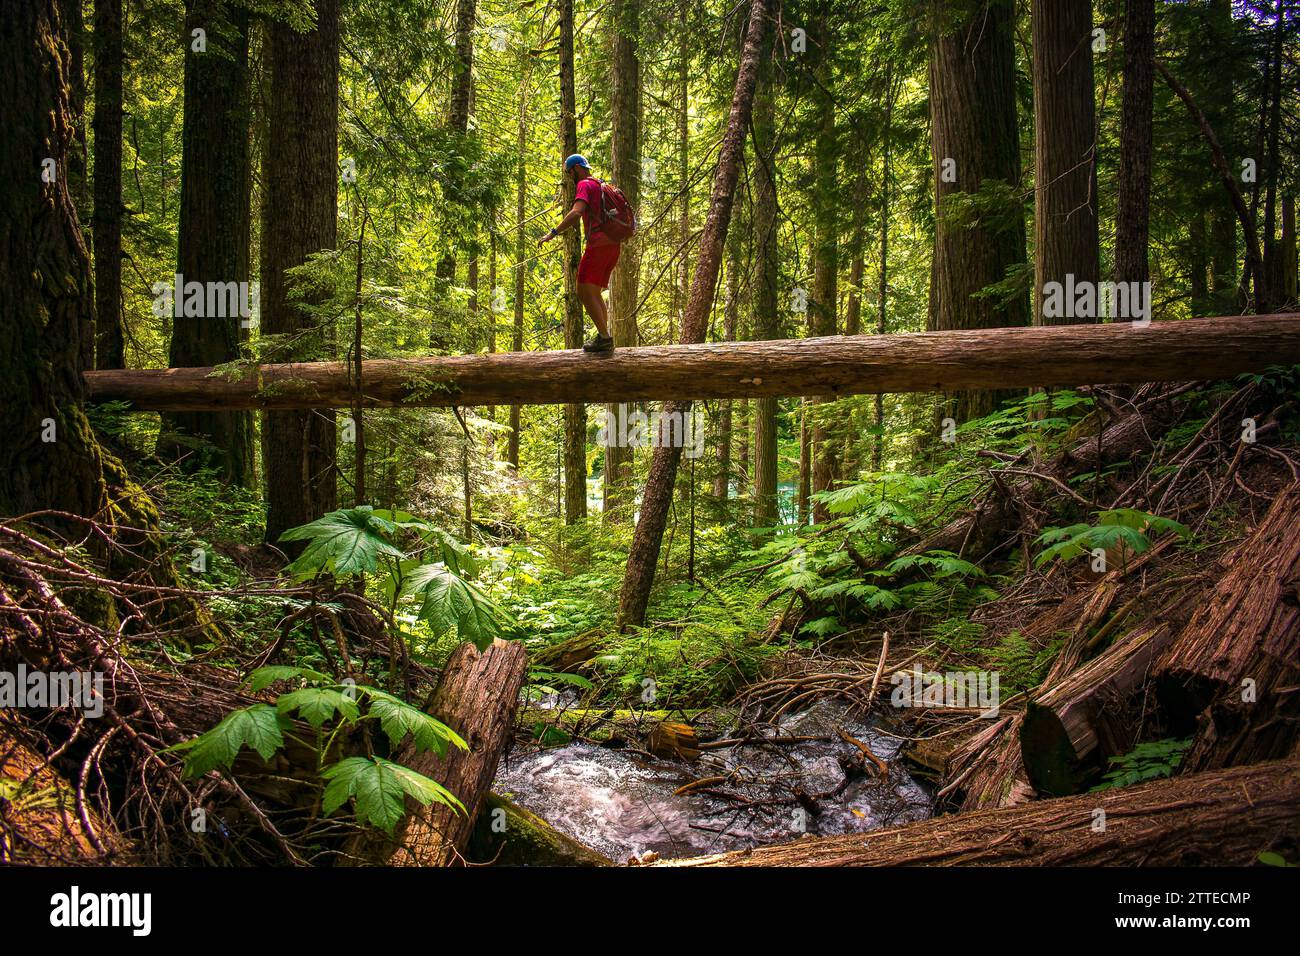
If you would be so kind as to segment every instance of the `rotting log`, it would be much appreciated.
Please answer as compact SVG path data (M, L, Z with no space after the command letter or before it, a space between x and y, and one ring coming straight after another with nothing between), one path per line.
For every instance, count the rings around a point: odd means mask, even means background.
M939 794L946 797L950 793L960 794L959 811L964 812L972 810L1021 805L1035 799L1037 795L1026 776L1018 740L1023 717L1023 710L1004 714L955 748L948 762L947 782Z
M519 712L517 723L539 738L549 728L553 728L565 735L596 742L606 743L617 740L643 740L664 722L683 719L691 721L708 712L704 709L636 710L604 707L600 708L566 707L562 708L528 707Z
M1021 757L1029 782L1039 793L1058 796L1076 793L1080 788L1081 776L1097 762L1091 758L1116 755L1132 748L1134 726L1126 719L1130 695L1144 681L1153 660L1171 641L1175 630L1166 622L1155 622L1132 631L1029 702L1019 729Z
M1014 806L1032 800L1037 795L1027 776L1020 745L1024 710L1006 711L985 728L981 728L955 747L948 760L947 782L940 792L941 797L956 791L962 795L961 810ZM1113 572L1089 590L1074 591L1058 604L1043 611L1025 626L1022 633L1027 638L1045 643L1057 634L1068 631L1067 639L1040 686L1041 691L1064 679L1080 660L1092 630L1108 613L1118 593L1119 572Z
M526 676L526 650L520 642L497 640L481 653L470 643L461 644L451 656L431 702L430 713L461 735L469 746L468 752L450 747L445 757L416 750L413 743L404 746L396 761L440 783L463 803L464 813L436 802L424 808L408 800L409 811L392 839L376 831L367 831L353 840L346 856L352 861L398 866L448 866L462 861L480 808L494 778L501 753L509 743L520 691Z
M1300 361L1300 313L1158 322L1143 326L1121 323L1050 327L1008 328L632 348L597 357L575 350L364 361L362 407L603 403L811 395L840 396L868 393L939 392L952 390L1219 379ZM124 402L139 410L177 411L351 407L353 381L345 362L267 364L243 369L102 370L85 372L89 400Z
M536 651L533 656L533 663L536 667L560 673L572 673L585 665L599 654L603 644L604 634L600 629L592 629Z
M1263 851L1276 851L1291 863L1300 862L1300 760L1291 759L1156 781L1138 786L939 817L886 830L821 838L807 838L791 843L664 863L669 866L850 866L951 865L1122 866L1252 865Z
M1300 588L1300 481L1281 491L1256 529L1222 560L1223 575L1153 668L1159 701L1179 734L1196 720L1194 744L1184 759L1183 771L1218 768L1284 756L1294 746L1300 726Z
M487 795L465 852L466 859L477 865L592 867L613 865L612 861L593 849L556 829L541 817L497 794Z

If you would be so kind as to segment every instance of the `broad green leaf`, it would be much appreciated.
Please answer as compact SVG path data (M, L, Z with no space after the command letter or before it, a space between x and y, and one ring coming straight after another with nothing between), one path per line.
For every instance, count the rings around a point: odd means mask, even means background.
M421 710L392 695L369 686L359 688L369 699L368 716L376 717L394 749L410 734L418 751L434 751L440 758L445 757L448 743L462 750L468 750L468 744L449 727Z
M251 693L257 693L278 681L302 677L312 681L326 681L330 680L329 676L318 671L309 668L285 665L269 665L254 669L245 680Z
M809 592L809 596L816 600L825 600L847 592L851 593L861 586L860 582L848 578L830 583Z
M321 688L309 687L281 695L277 702L277 712L286 715L295 711L313 727L318 729L328 720L332 719L337 711L350 720L355 720L359 715L359 709L356 701L344 693L332 688Z
M369 505L337 510L307 524L289 529L280 536L281 541L309 540L309 545L287 569L300 576L310 576L322 571L329 572L338 577L377 570L380 555L400 559L406 554L390 542L389 536L397 529L393 522L375 514Z
M903 606L904 600L897 592L883 589L876 589L866 600L866 604L869 608L881 610L892 610Z
M804 624L801 628L801 633L808 633L823 637L843 631L843 626L836 616L825 616Z
M350 757L324 769L321 776L328 781L322 799L322 811L329 816L350 798L355 799L355 814L360 823L378 827L391 835L405 811L405 797L410 796L424 806L436 800L464 813L463 803L441 785L406 767L380 758Z
M819 574L808 570L797 570L783 575L777 576L775 580L779 587L793 590L802 589L809 590L819 587L823 580Z
M427 564L414 569L405 581L404 594L419 599L422 603L417 615L429 625L435 636L442 636L454 627L461 638L472 641L480 650L485 650L502 632L502 611L478 588L441 564Z
M457 573L470 577L477 575L480 569L468 546L431 522L400 510L392 511L384 509L374 511L374 515L391 522L397 528L416 531L427 541L436 547L443 563Z
M230 768L243 746L247 746L259 754L266 761L284 744L279 718L276 709L267 704L257 704L231 712L215 727L191 741L169 749L176 750L188 750L185 760L185 775L191 777L201 776L219 767Z

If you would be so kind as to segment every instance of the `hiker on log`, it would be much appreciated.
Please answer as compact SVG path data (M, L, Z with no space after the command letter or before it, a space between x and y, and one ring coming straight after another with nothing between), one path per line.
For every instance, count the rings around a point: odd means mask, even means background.
M617 187L593 177L586 157L574 153L565 159L565 175L572 176L576 184L576 198L571 208L559 224L540 238L539 245L543 245L573 226L581 219L584 225L586 244L577 272L577 293L597 332L583 347L586 352L608 352L614 349L614 341L608 327L608 310L604 294L621 253L622 243L635 233L636 215L627 199Z

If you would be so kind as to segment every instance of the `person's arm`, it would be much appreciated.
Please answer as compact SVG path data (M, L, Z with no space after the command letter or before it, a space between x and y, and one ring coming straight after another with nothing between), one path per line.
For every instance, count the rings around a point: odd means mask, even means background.
M539 245L544 244L565 231L576 223L583 215L588 207L585 200L577 199L572 207L559 224L539 239Z

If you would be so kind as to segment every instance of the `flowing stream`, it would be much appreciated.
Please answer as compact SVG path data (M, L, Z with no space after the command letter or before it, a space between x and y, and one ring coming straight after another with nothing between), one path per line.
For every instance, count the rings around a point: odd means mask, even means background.
M900 742L851 717L843 703L826 699L797 714L786 715L764 735L776 737L811 736L827 739L787 744L743 744L706 751L695 761L653 759L637 752L577 742L547 749L517 750L503 760L493 788L547 820L552 826L620 863L653 850L661 859L687 857L797 839L803 834L828 835L866 831L929 817L931 801L927 792L908 775L901 761L893 761ZM838 736L841 728L890 765L886 782L869 763L863 773L859 749ZM744 798L744 804L704 792L674 793L682 785L707 777L726 777L711 788Z

